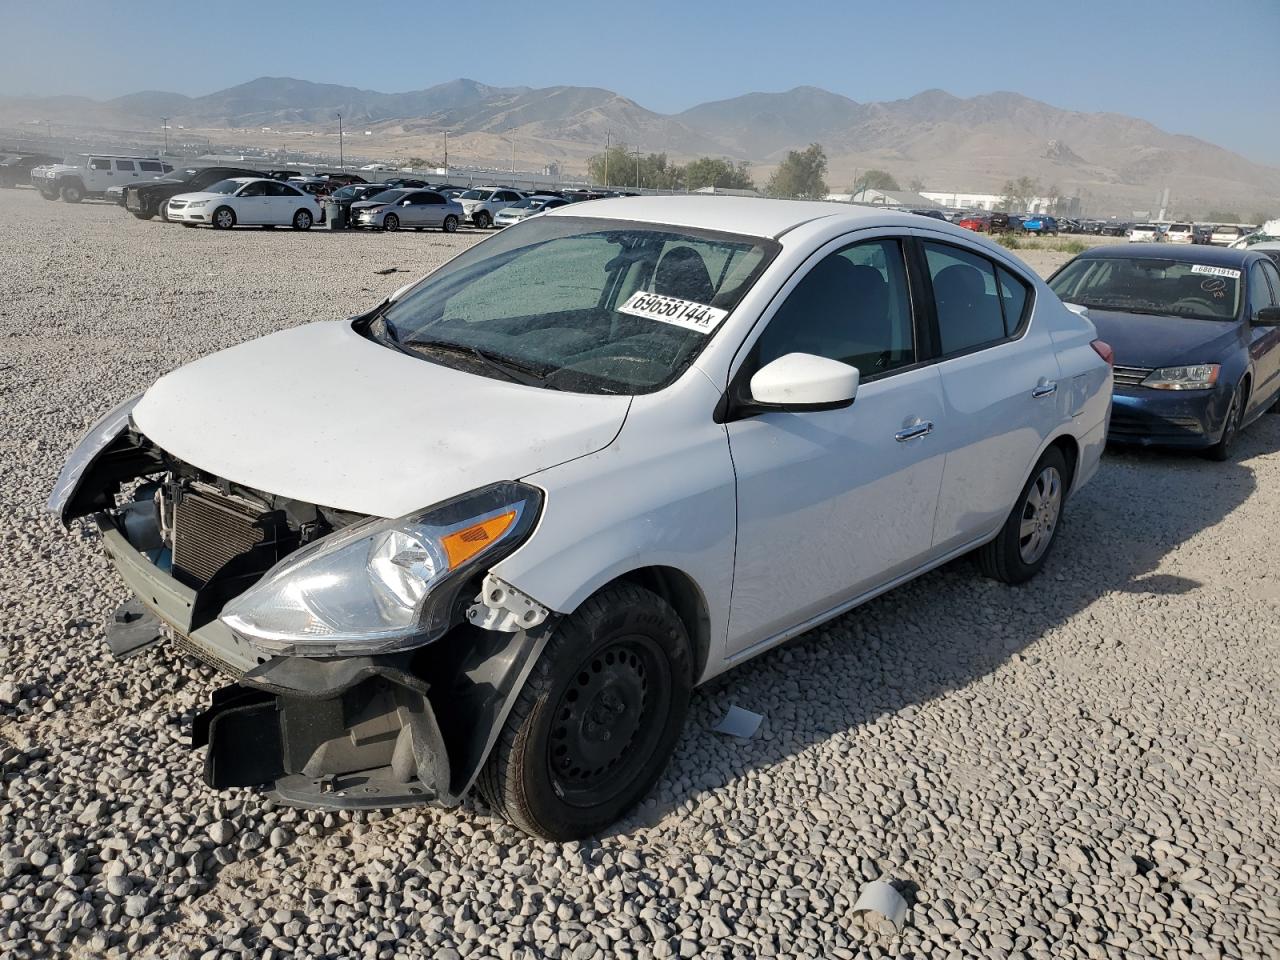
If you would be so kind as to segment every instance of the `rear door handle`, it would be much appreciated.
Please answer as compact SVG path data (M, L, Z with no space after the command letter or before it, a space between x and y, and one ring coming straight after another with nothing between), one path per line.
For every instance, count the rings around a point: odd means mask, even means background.
M899 442L906 442L916 438L925 436L933 430L933 423L929 421L920 421L895 433L895 439Z
M1038 399L1054 395L1057 391L1057 383L1053 381L1043 381L1033 389L1032 397Z

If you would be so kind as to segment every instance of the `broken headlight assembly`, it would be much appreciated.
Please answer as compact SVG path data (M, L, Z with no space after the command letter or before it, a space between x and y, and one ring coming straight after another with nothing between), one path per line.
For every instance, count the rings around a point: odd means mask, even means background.
M271 654L321 657L380 654L418 646L438 638L452 626L458 591L470 581L481 563L490 565L516 549L532 530L543 503L540 489L510 481L488 486L400 519L362 521L318 540L279 562L257 583L226 605L219 619L256 648Z

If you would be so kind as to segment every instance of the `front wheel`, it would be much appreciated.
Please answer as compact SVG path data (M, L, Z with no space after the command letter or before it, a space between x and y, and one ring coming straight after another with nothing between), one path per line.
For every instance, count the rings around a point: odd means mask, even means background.
M650 790L666 765L685 721L693 680L688 635L681 620L666 600L643 588L624 583L604 588L558 624L514 704L477 784L491 807L529 834L559 841L586 837L612 824Z
M1244 391L1242 386L1237 388L1232 397L1223 428L1222 434L1219 441L1207 450L1206 454L1209 459L1219 462L1224 462L1230 458L1243 416L1244 404Z
M1038 462L999 534L978 550L979 563L986 576L1012 584L1022 583L1034 576L1044 565L1059 528L1066 491L1066 462L1060 450L1051 446Z
M84 193L83 189L77 184L69 184L61 188L60 194L63 201L69 203L79 203L83 199Z
M305 209L300 209L294 214L292 225L294 230L309 230L313 223L313 218L310 212Z
M396 231L399 229L400 223L398 216L394 214L387 214L383 222L383 229L386 231Z
M218 208L214 213L212 219L212 225L217 229L229 230L236 225L236 217L234 211L228 207L224 206Z
M457 231L459 225L457 216L453 215L448 215L444 220L442 226L443 231L447 233L453 233Z
M486 211L483 210L475 214L473 221L475 226L480 229L488 229L492 224L492 216Z

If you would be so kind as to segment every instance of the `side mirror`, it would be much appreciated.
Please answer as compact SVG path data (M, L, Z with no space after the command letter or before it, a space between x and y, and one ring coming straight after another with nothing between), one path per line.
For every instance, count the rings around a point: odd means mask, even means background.
M400 202L400 206L407 206L411 205L411 199L405 199Z
M835 409L848 406L854 402L860 381L860 374L857 368L835 360L810 354L792 353L778 358L758 370L750 379L751 401L763 409L794 411L813 411Z
M1253 320L1254 326L1280 326L1280 306L1266 306L1257 311Z

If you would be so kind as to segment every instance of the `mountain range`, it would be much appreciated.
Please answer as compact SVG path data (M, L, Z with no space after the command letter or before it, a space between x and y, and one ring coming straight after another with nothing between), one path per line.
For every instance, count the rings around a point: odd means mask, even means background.
M707 153L751 162L760 182L788 151L821 142L830 160L828 181L833 190L845 189L857 171L875 167L891 171L903 185L918 179L930 190L995 193L1008 179L1025 176L1116 212L1135 206L1151 209L1162 189L1170 188L1174 209L1198 216L1208 207L1237 207L1246 218L1256 211L1280 212L1280 171L1195 137L1166 132L1145 121L1120 114L1068 111L1009 91L962 98L934 89L895 101L864 102L806 85L781 93L754 93L702 104L673 115L657 113L620 94L598 87L495 87L464 78L405 93L387 93L287 78L264 77L201 97L149 90L103 101L81 97L0 98L0 126L43 121L95 130L156 130L160 117L221 142L278 146L303 133L336 143L336 114L342 113L352 154L438 157L445 131L454 161L505 165L514 143L524 167L556 160L566 171L583 170L588 156L600 152L607 138L680 160Z

